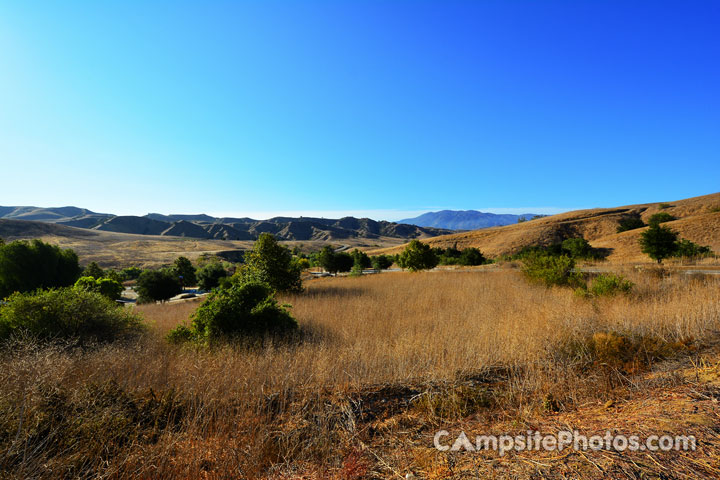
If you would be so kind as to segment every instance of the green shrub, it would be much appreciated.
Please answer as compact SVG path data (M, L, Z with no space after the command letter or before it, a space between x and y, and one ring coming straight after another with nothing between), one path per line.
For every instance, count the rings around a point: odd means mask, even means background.
M98 290L100 294L112 300L119 300L121 296L124 289L121 283L117 281L110 278L102 278L97 281Z
M577 286L582 283L580 275L574 271L575 262L571 257L564 255L531 254L525 257L523 271L526 276L532 281L543 284L548 287L553 286Z
M709 256L713 253L712 252L709 246L701 246L690 241L686 239L682 239L676 242L676 250L673 255L677 257L693 258Z
M563 241L561 245L562 251L570 257L575 259L582 258L590 258L592 255L592 247L584 238L580 237L581 238L570 238Z
M470 266L475 266L484 264L487 260L479 249L473 247L469 247L462 250L459 261L459 265Z
M627 294L631 292L634 284L621 275L619 275L612 273L607 273L600 275L593 280L589 288L589 292L596 296L613 296L619 293Z
M413 271L418 271L427 269L431 269L437 266L439 261L438 257L430 246L417 240L412 240L405 248L401 254L399 255L398 262L401 267Z
M190 340L205 342L236 337L259 336L267 334L281 334L291 332L297 329L297 322L283 306L278 305L271 288L267 285L259 282L250 281L245 283L234 283L227 288L213 291L193 315L190 326L181 326L169 333L168 340L176 342Z
M135 280L140 276L143 271L141 268L135 267L128 267L121 270L120 274L122 279L127 280Z
M41 288L66 287L72 286L80 275L81 270L78 263L78 256L71 250L67 249L63 250L56 246L51 245L38 240L30 241L14 241L10 243L0 245L0 300L14 292L29 292Z
M97 292L73 288L64 288L38 291L33 293L16 293L7 298L7 303L0 306L0 339L15 334L25 334L43 339L56 338L76 338L103 340L109 340L119 336L139 332L142 328L141 317Z
M228 274L225 268L218 262L211 262L200 268L197 273L198 284L198 288L205 291L209 291L219 286L221 279L226 278Z
M165 270L146 270L140 276L137 281L136 290L138 294L138 303L145 303L159 301L165 301L182 292L182 288L178 278L171 271Z
M676 218L670 214L666 212L660 212L655 214L654 214L649 218L648 223L651 226L659 225L659 224L675 220Z
M99 293L112 300L119 300L123 291L123 286L115 280L108 278L101 278L96 280L93 276L83 276L77 280L74 286L75 289L79 289L87 291L91 291Z
M617 229L617 234L622 232L644 227L645 224L639 216L627 216L629 217L622 218L619 222Z
M82 277L91 277L95 279L99 279L105 277L105 271L95 262L90 262L84 269L82 273Z

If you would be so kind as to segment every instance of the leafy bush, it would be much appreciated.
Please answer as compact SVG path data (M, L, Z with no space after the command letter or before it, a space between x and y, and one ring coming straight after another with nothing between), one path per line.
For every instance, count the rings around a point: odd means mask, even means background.
M592 257L592 248L588 241L581 237L579 238L571 238L564 240L561 244L562 251L572 258L576 259Z
M77 280L74 286L75 289L78 289L100 293L111 300L117 300L121 298L123 287L120 283L113 279L107 278L96 279L90 276L83 276Z
M574 271L575 261L570 257L566 255L560 255L534 254L525 257L523 271L526 276L531 280L543 284L548 287L553 286L578 286L581 282L580 275Z
M677 257L693 258L700 257L708 256L712 254L712 252L709 246L701 246L686 239L682 239L676 243L676 249L673 255Z
M620 219L617 229L617 234L622 232L644 227L645 224L640 217L636 215L637 216L631 216Z
M254 245L252 250L245 255L245 263L239 274L247 281L251 280L268 284L275 291L297 292L302 290L301 271L297 264L293 260L292 254L289 249L280 245L271 233L262 233Z
M187 340L202 342L245 336L261 336L267 334L279 334L291 332L297 329L297 323L287 310L278 304L273 295L273 291L268 285L258 282L251 281L244 283L233 283L227 288L213 291L193 315L190 326L180 326L173 330L168 337L170 341L177 342Z
M140 276L137 281L136 290L138 294L138 303L145 303L159 301L165 301L182 292L182 288L178 278L171 271L163 270L146 270Z
M0 244L0 300L14 292L28 292L42 288L65 287L72 286L80 275L81 270L78 263L78 258L74 251L67 249L63 250L56 246L51 245L38 240L30 241L16 241L6 244Z
M219 286L221 279L226 278L228 274L225 268L218 262L211 262L200 268L197 273L198 287L202 290L209 291Z
M417 240L412 240L405 248L403 252L399 255L398 262L401 267L413 271L418 271L427 269L431 269L437 266L439 261L438 257L430 246Z
M608 273L600 275L593 280L588 290L595 296L613 296L619 293L628 294L633 289L634 284L621 275L619 275L612 273Z
M95 262L90 262L84 269L82 273L82 277L91 277L95 279L99 279L105 277L105 271Z
M372 267L376 270L382 270L387 269L391 267L394 261L392 257L387 255L379 255L371 257Z
M675 220L676 218L670 214L666 212L660 212L655 214L654 214L649 218L648 223L651 226L655 226L667 222Z
M475 266L484 264L487 260L479 249L473 247L469 247L464 249L461 254L459 260L459 265L470 266Z
M43 339L56 338L76 338L102 340L109 340L123 335L139 332L142 328L141 317L97 292L73 288L61 289L42 290L32 293L16 293L7 298L7 303L0 306L0 338L6 338L14 334L26 334Z
M304 257L295 257L294 262L298 269L303 270L307 269L311 267L311 264L309 259Z
M125 280L134 280L138 278L142 274L143 270L137 267L129 267L123 269L120 273L121 277Z
M656 223L651 225L649 229L641 233L640 238L641 251L660 264L664 259L674 255L677 250L677 234L669 228L660 226Z

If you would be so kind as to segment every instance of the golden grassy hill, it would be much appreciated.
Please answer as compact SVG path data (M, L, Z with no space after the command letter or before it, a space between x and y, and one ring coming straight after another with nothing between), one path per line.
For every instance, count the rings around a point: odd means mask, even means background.
M600 208L568 212L522 223L434 237L424 241L435 247L446 248L457 244L457 248L477 247L486 255L492 257L514 253L529 245L549 245L570 237L584 237L595 247L612 249L608 261L625 262L649 261L641 252L637 239L644 228L629 231L618 234L617 227L620 219L630 215L639 215L646 223L650 216L661 211L671 214L678 219L666 224L679 233L681 237L702 245L709 245L714 252L720 252L720 193L669 202L650 203L610 208ZM393 254L402 251L402 245L390 248L370 250L370 254Z

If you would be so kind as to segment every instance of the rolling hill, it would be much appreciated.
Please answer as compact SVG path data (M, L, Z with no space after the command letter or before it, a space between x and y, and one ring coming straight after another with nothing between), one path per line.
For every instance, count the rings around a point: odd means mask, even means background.
M536 214L522 214L518 215L510 214L496 214L483 212L475 210L443 210L435 212L428 212L417 217L401 220L398 223L415 225L425 227L431 227L455 230L472 230L518 223L521 218L530 219L537 216Z
M516 224L434 237L425 241L434 247L446 248L455 245L459 248L476 247L491 257L514 253L528 245L547 245L561 241L566 238L582 236L595 247L609 249L610 253L608 260L612 262L644 262L650 260L639 250L639 234L648 227L617 233L618 222L625 217L638 216L646 222L651 215L663 211L673 215L677 219L665 224L678 232L680 236L702 245L709 245L715 253L720 252L720 193L703 196L674 201L650 203L609 208L601 208L573 211ZM369 254L401 252L402 245L390 248L369 250Z
M171 236L201 239L235 240L239 241L254 240L263 232L274 233L280 240L295 241L319 240L323 241L355 239L375 239L386 237L402 239L423 238L451 233L451 230L360 218L346 217L341 219L277 217L266 220L257 220L249 218L218 218L203 214L178 214L166 215L151 213L144 216L121 216L93 212L87 209L72 207L46 208L22 206L18 207L0 207L0 219L36 221L92 230L140 235Z

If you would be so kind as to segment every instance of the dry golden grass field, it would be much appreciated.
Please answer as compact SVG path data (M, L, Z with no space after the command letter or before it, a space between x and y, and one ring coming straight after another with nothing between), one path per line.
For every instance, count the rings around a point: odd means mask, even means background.
M0 475L4 478L154 478L199 479L272 478L523 478L717 478L720 474L720 350L720 278L716 275L666 275L659 271L623 272L636 284L632 294L605 298L579 298L572 290L531 285L514 269L465 272L388 273L353 278L328 278L309 281L303 294L284 296L303 332L292 340L229 344L211 349L171 346L163 338L170 329L188 319L199 302L137 306L151 327L143 337L127 343L79 348L21 342L0 355ZM432 436L440 429L480 434L524 432L533 428L549 434L568 427L590 434L612 430L626 433L691 434L698 438L698 451L657 453L577 452L466 453L437 451Z
M641 252L638 240L643 228L617 233L618 220L629 215L638 215L646 223L651 215L663 211L677 218L665 224L678 232L680 236L702 245L709 245L714 252L720 251L720 193L675 201L651 203L610 208L601 208L568 212L513 225L490 228L430 238L426 241L432 246L446 248L456 244L458 248L476 247L489 257L515 253L523 247L530 245L547 245L570 237L583 236L593 247L611 249L607 260L612 263L628 263L647 262L648 258ZM402 246L379 249L370 249L368 253L400 253Z

